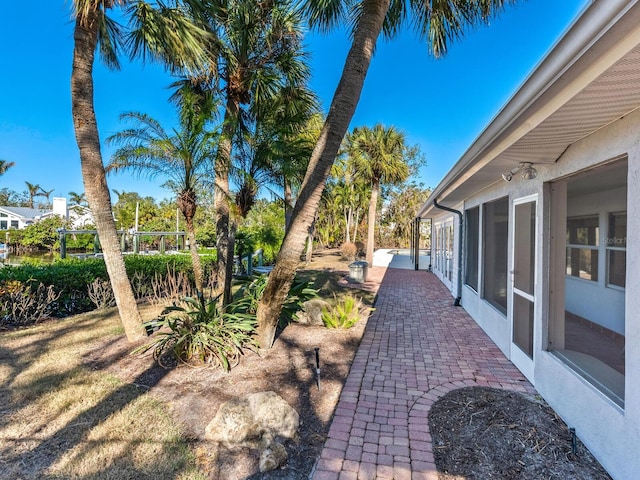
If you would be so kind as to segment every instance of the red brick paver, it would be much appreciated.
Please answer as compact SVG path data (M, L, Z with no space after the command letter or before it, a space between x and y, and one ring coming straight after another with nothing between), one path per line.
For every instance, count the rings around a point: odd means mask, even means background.
M375 311L369 319L363 338L340 397L323 451L311 477L315 480L339 480L343 479L366 480L437 480L427 416L432 403L449 391L466 386L486 386L533 393L533 387L462 308L453 306L453 297L432 273L388 268L379 288Z

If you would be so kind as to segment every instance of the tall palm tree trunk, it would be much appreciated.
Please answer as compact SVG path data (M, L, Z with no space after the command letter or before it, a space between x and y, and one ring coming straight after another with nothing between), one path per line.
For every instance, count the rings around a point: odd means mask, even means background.
M375 230L375 224L376 214L380 185L380 181L373 181L371 196L369 204L368 217L367 243L366 248L366 261L371 267L373 260L373 256L375 237L374 238Z
M230 247L230 201L229 174L231 161L233 130L233 124L236 120L239 112L239 103L230 97L227 102L224 119L222 135L215 161L215 186L214 197L216 217L216 242L217 256L216 287L218 295L222 294L222 301L224 305L228 304L231 298L231 288L233 261L233 251Z
M77 20L74 32L74 51L71 83L73 120L77 143L80 151L81 166L85 191L92 212L103 251L105 264L111 283L122 324L129 341L135 341L145 337L146 335L127 274L117 235L111 207L111 201L100 150L100 143L93 101L93 83L92 72L97 41L97 18L85 19L86 27Z
M357 233L358 229L359 217L360 208L357 208L355 214L355 219L353 227L353 243L357 243Z
M279 315L295 275L305 243L309 228L315 217L326 181L359 100L376 42L381 31L385 16L390 4L390 0L365 0L359 24L354 34L352 45L347 57L341 78L333 98L329 113L311 157L303 183L293 212L291 225L287 231L274 268L270 274L264 293L259 303L257 313L259 343L262 348L270 348L274 341Z

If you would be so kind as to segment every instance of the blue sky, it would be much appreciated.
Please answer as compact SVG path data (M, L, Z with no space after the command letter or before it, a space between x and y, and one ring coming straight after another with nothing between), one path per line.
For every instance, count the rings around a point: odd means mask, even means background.
M421 170L419 181L433 188L470 145L590 0L527 0L510 7L488 27L476 28L451 47L447 56L437 60L428 55L426 45L409 30L392 42L380 41L370 69L352 127L377 124L393 125L405 132L410 144L418 144L427 160L427 167ZM83 192L80 164L71 118L70 79L73 42L69 0L47 0L26 11L21 2L0 2L0 63L0 158L17 163L0 180L0 186L20 192L26 190L25 181L41 185L46 190L54 189L54 196L67 196L69 191ZM171 78L158 65L123 62L123 69L114 73L97 64L94 74L97 118L102 139L122 129L118 116L125 111L142 111L171 127L175 119L173 109L167 102ZM349 45L349 38L342 32L319 34L311 32L307 40L313 74L312 85L327 110L338 81ZM109 178L110 188L163 198L171 197L170 192L160 188L161 180L139 179L121 174ZM106 161L111 152L107 147L102 149Z

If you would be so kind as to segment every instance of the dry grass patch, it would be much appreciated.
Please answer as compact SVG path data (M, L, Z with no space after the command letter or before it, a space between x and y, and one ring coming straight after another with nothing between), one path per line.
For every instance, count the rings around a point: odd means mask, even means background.
M126 383L105 372L92 370L84 364L83 358L98 341L103 342L122 337L116 310L111 310L94 312L20 331L2 333L0 337L0 450L5 478L172 478L189 479L204 478L198 471L188 443L161 403L149 395L147 388ZM146 307L142 314L150 319L157 312Z

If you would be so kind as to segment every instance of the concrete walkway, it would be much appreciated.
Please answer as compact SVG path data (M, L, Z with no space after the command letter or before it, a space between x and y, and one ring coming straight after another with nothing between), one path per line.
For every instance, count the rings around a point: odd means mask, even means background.
M427 415L432 404L449 391L466 386L486 386L533 393L534 389L461 307L453 307L453 298L433 274L422 271L387 268L379 288L375 311L370 318L340 398L322 454L311 476L315 480L410 480L437 479Z

